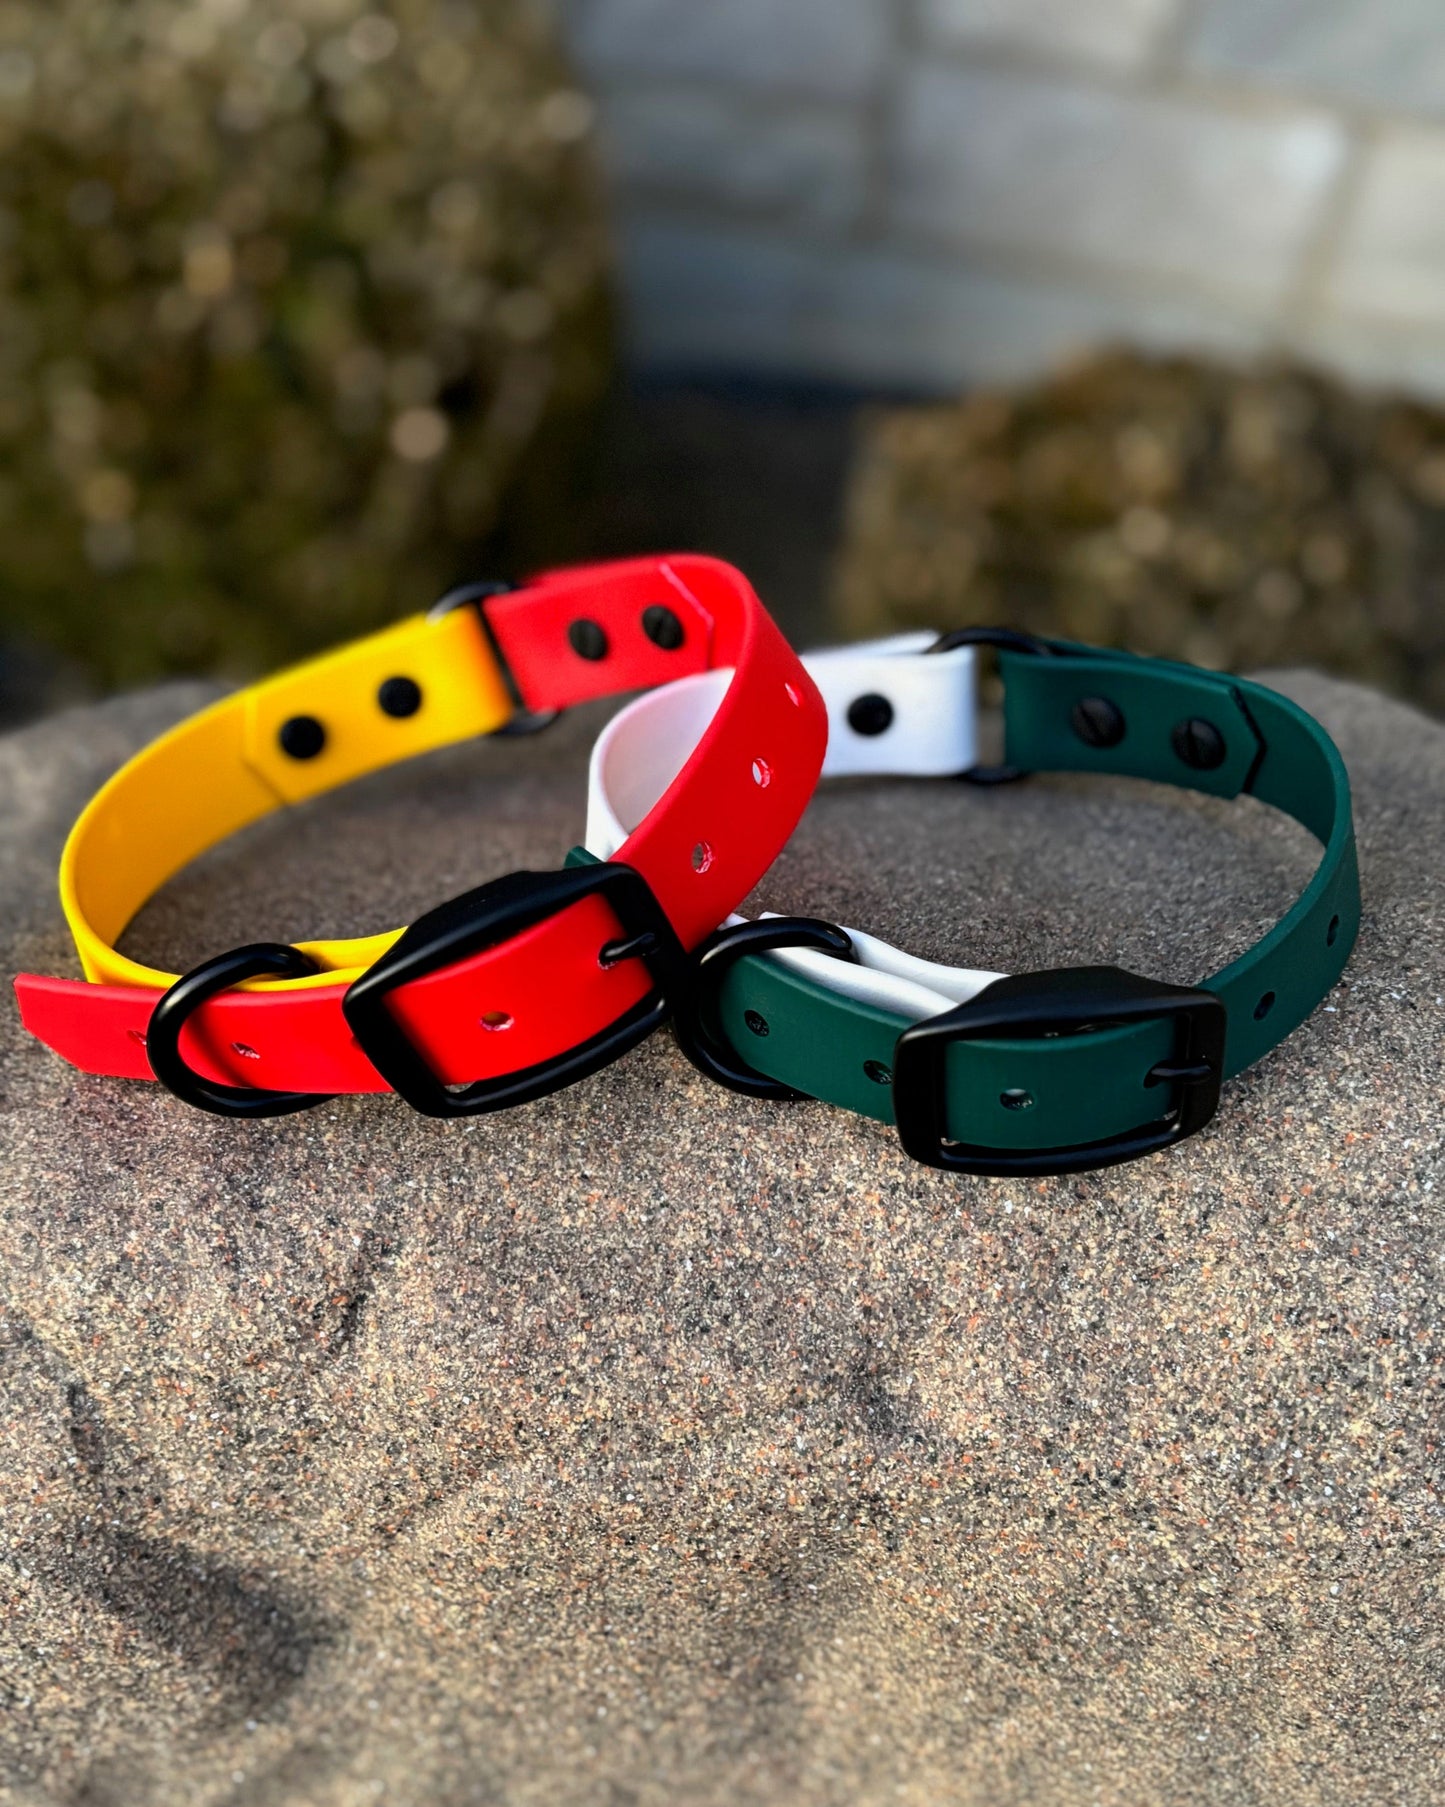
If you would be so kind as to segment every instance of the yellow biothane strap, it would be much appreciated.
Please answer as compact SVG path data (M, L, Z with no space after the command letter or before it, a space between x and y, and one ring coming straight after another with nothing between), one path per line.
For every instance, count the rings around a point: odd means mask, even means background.
M96 983L168 989L177 978L131 961L115 951L115 941L145 901L193 858L265 815L402 760L501 728L516 712L502 669L475 612L467 608L432 619L421 615L278 674L222 700L152 743L117 772L78 818L63 852L59 877L62 905L87 978ZM321 968L311 983L335 983L334 974L366 968L397 938L401 930L372 937L298 944ZM302 714L325 722L325 745L311 758L291 758L280 746L282 724ZM401 674L419 685L425 704L410 716L387 715L377 699L382 684ZM247 990L294 989L308 981L256 981Z

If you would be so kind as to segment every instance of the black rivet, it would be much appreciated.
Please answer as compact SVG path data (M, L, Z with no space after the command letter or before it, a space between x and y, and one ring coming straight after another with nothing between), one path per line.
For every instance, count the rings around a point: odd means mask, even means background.
M420 687L412 678L405 676L394 676L385 680L378 689L377 700L380 708L387 716L399 719L409 717L417 713L422 704L422 692Z
M290 757L297 760L309 760L318 755L326 744L326 730L320 721L310 715L297 715L285 721L279 730L278 739L282 750Z
M868 1079L877 1084L887 1086L893 1083L893 1075L891 1069L884 1063L874 1060L869 1060L864 1063L864 1072Z
M649 639L662 650L672 651L681 647L685 637L683 625L674 611L663 605L651 605L644 610L641 618L644 632Z
M1098 695L1081 698L1074 706L1070 718L1071 726L1076 736L1090 748L1105 749L1117 746L1125 736L1126 726L1124 714L1113 701Z
M1226 748L1223 735L1213 723L1203 718L1189 718L1175 726L1171 736L1171 743L1176 754L1181 761L1193 769L1205 771L1219 767L1226 759Z
M868 693L857 698L850 704L847 713L847 721L850 728L860 736L871 737L883 734L891 725L894 718L894 710L890 700L878 693Z
M748 1009L744 1014L744 1021L748 1029L755 1035L761 1037L767 1036L770 1032L769 1024L761 1014L754 1010Z
M582 658L591 661L600 661L606 656L609 642L606 633L599 623L586 618L580 618L569 624L568 639L573 650Z

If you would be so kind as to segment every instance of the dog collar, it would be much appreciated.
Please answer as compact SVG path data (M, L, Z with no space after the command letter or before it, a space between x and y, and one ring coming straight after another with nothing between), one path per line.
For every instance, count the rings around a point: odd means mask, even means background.
M1007 976L922 962L869 935L809 918L733 919L700 950L694 984L675 1016L680 1044L702 1072L741 1093L778 1100L810 1095L897 1125L905 1150L918 1161L958 1173L1009 1176L1079 1172L1135 1158L1188 1137L1215 1115L1222 1081L1256 1061L1310 1015L1342 973L1358 930L1360 904L1348 778L1333 741L1303 709L1264 686L1178 664L989 630L968 630L937 640L926 634L824 652L803 660L826 700L831 734L822 776L955 775L995 782L1031 769L1152 778L1227 799L1247 793L1299 820L1323 845L1323 858L1301 898L1255 947L1195 988L1165 984L1107 966ZM708 721L720 693L717 673L686 680L628 706L605 730L592 754L588 848L605 858ZM1000 647L1006 768L976 768L974 644Z
M827 718L818 692L743 576L718 560L682 555L553 572L516 589L491 584L455 592L434 610L225 698L148 746L110 779L75 824L61 860L61 897L88 983L22 974L15 982L23 1021L32 1034L84 1072L160 1080L190 1102L224 1115L279 1115L338 1093L396 1090L421 1112L442 1117L483 1112L540 1096L595 1070L638 1041L665 1017L687 955L766 872L808 803L823 759ZM115 940L148 896L196 855L270 812L411 756L614 692L720 668L706 727L605 863L510 875L442 905L404 931L351 940L256 945L223 955L178 980L117 953Z

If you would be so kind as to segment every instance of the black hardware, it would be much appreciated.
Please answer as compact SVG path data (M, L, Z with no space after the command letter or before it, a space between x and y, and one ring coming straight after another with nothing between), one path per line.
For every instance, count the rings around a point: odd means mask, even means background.
M943 632L927 652L940 654L965 646L979 645L1037 656L1052 656L1055 650L1047 641L1017 630L1001 627L973 626ZM976 766L957 775L963 781L984 786L991 786L1013 782L1028 775L1022 770L1006 765L993 766Z
M510 720L491 733L498 738L524 737L539 733L553 725L562 714L561 710L533 712L526 709L487 618L484 604L490 598L514 593L520 586L504 580L478 580L459 585L444 594L428 612L427 620L438 620L464 607L473 608L514 701L516 712Z
M654 930L647 930L626 938L607 942L599 952L599 962L605 969L635 958L646 959L658 949L658 938Z
M1123 739L1127 728L1123 713L1111 699L1103 696L1087 696L1078 701L1071 712L1070 722L1073 733L1087 746L1097 749L1106 749L1118 745Z
M1216 725L1204 718L1196 717L1178 723L1171 733L1171 744L1178 758L1186 765L1195 770L1206 771L1218 768L1226 759L1226 747L1223 735Z
M301 978L317 972L316 963L291 945L277 943L246 945L202 963L171 986L153 1010L146 1032L146 1053L155 1077L179 1098L197 1108L225 1117L258 1119L292 1113L326 1101L329 1095L273 1091L212 1083L194 1072L180 1052L180 1035L189 1017L210 998L252 977Z
M1087 1171L1131 1160L1192 1136L1210 1120L1217 1109L1222 1081L1226 1020L1224 1004L1214 993L1149 980L1115 967L1103 966L1018 975L994 981L969 1002L909 1027L897 1040L894 1061L894 1115L904 1149L917 1161L955 1173L1001 1177L1025 1177ZM1036 1150L1003 1150L948 1141L946 1069L949 1044L965 1041L1017 1041L1084 1033L1091 1029L1159 1019L1173 1021L1177 1038L1173 1057L1153 1068L1148 1081L1177 1087L1176 1110L1124 1135L1074 1147Z
M771 917L724 927L713 934L692 956L689 982L677 999L674 1015L674 1033L684 1054L705 1076L730 1089L751 1097L793 1102L807 1096L731 1058L729 1045L714 1034L708 1020L720 989L733 963L746 956L790 948L809 949L855 963L858 956L845 930L819 919L800 917ZM767 1034L766 1023L761 1030L749 1022L754 1033Z
M644 608L641 619L642 625L646 637L662 650L670 651L679 649L684 644L685 634L682 622L672 609L660 604L654 604Z
M424 915L347 991L342 1007L356 1040L383 1078L415 1109L428 1116L454 1118L498 1110L548 1095L601 1069L637 1044L666 1020L685 979L688 959L659 901L644 878L627 864L599 862L553 872L518 871L453 899ZM396 989L505 941L592 894L602 896L623 928L622 940L607 944L600 958L642 958L654 981L654 989L606 1029L561 1055L518 1071L453 1090L438 1079L391 1014L386 999Z
M290 758L300 761L310 760L320 754L326 743L326 731L322 723L313 716L302 714L286 719L278 730L278 740L282 749Z
M514 593L519 586L509 581L483 579L462 583L448 590L427 612L427 620L438 620L464 607L474 607L479 614L484 615L483 605L488 599Z

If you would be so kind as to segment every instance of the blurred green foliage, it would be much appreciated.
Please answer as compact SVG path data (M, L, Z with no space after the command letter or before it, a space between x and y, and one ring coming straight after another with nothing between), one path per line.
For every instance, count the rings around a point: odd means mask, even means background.
M519 0L5 0L0 6L0 632L45 641L110 685L186 668L252 672L432 600L500 523L527 556L549 556L568 531L568 457L584 440L611 366L606 237L590 151L591 105L572 85L542 10Z
M1323 374L1292 367L1240 370L1197 360L1120 353L1097 356L1019 390L979 391L955 404L879 411L864 430L851 484L836 601L851 630L861 635L899 624L946 627L985 620L1235 670L1290 664L1321 666L1404 694L1445 712L1445 410L1362 393Z

